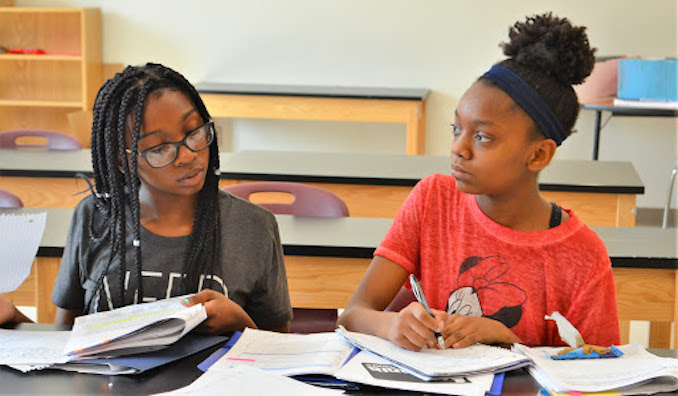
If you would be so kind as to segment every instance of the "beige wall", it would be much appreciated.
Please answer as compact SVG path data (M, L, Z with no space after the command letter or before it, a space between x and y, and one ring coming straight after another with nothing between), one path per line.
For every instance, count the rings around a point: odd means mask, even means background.
M469 1L447 0L151 0L15 0L15 6L85 6L102 8L104 21L104 58L106 62L135 64L155 60L176 68L194 82L203 80L264 83L411 87L431 88L427 120L427 154L446 155L449 147L451 115L458 99L473 80L501 57L498 42L506 40L508 26L527 15L551 10L561 16L567 16L576 24L588 26L590 39L600 55L677 56L677 2L673 0L577 0ZM384 124L221 120L224 150L264 149L389 153L404 153L404 127ZM646 186L646 195L638 199L640 207L663 207L669 170L677 163L677 119L612 118L603 131L601 160L632 160ZM592 150L593 113L583 112L576 128L580 131L563 144L557 159L590 159Z

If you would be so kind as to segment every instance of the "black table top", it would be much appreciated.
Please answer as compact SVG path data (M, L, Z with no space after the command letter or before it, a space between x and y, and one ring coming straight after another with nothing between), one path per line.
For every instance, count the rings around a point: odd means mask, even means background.
M335 218L302 217L287 215L276 215L285 254L292 255L357 258L371 258L373 252L385 235L393 219L351 217ZM613 267L678 269L678 230L674 228L663 229L652 227L592 227L606 245ZM37 255L45 257L61 257L73 209L57 209L23 208L21 209L0 209L0 213L22 213L47 212L47 224Z
M427 97L429 90L422 88L396 88L374 87L334 86L299 85L258 84L244 83L232 83L203 82L194 84L199 93L232 94L267 96L325 97L330 98L382 99L422 101Z
M421 179L434 173L450 174L450 160L448 156L412 156L406 155L292 152L282 151L245 151L220 154L222 179L304 182L376 185L413 186ZM576 160L556 160L540 173L539 183L541 191L559 191L627 194L644 194L644 185L632 164L627 162ZM92 174L91 152L87 150L56 152L0 149L0 176L47 177L72 177L78 172Z
M83 374L50 369L23 373L5 366L0 366L0 394L104 394L125 395L148 394L170 391L188 385L200 376L201 372L196 366L224 344L218 345L171 363L137 375L123 375L113 376L105 375ZM517 395L536 395L541 387L529 374L525 368L506 372L502 395L510 396ZM368 388L364 390L349 392L356 395L377 394L382 395L386 394L413 395L418 393L375 388ZM24 330L66 330L53 325L21 324L17 328ZM678 357L675 350L650 349L651 353L667 357Z
M605 103L596 103L582 104L580 108L597 111L606 111L618 116L634 116L657 117L673 117L678 116L678 110L672 109L661 109L640 107L616 106L611 102L607 102Z

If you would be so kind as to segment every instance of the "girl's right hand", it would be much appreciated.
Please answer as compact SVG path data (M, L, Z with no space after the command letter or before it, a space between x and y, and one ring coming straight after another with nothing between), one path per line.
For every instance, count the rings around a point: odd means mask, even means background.
M424 347L433 348L437 348L438 344L434 332L441 332L448 315L443 311L432 310L436 318L431 316L419 302L413 302L404 308L394 317L388 336L389 340L399 346L406 349L418 351Z
M182 302L183 305L190 306L200 303L204 305L207 312L207 319L198 326L198 331L213 334L221 334L234 331L242 331L246 327L257 328L257 326L243 308L223 294L213 290L205 289L188 298L189 302Z

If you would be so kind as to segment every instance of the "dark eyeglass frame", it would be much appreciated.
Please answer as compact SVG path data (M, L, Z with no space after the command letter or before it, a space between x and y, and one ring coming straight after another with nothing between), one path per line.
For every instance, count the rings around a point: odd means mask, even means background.
M177 158L180 146L184 146L193 152L199 152L209 147L214 140L215 132L214 120L210 120L199 127L189 131L181 141L164 143L152 147L142 152L137 152L137 155L141 157L153 168L157 169L165 167L173 163ZM150 153L149 152L156 149L160 146L164 146L165 145L172 145L175 149L173 158L166 164L159 166L153 166L146 156ZM208 128L208 141L206 145L199 149L195 150L187 145L187 139L197 132L206 127ZM132 150L127 149L125 150L128 154L132 154Z

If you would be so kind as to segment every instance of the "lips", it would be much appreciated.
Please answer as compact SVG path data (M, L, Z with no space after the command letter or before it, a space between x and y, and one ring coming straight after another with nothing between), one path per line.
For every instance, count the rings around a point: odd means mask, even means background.
M458 173L463 174L470 175L470 173L466 171L461 167L457 165L453 164L451 165L453 173Z
M202 173L202 169L195 169L185 173L181 178L177 179L181 182L192 178L195 177L201 173Z
M471 176L471 174L458 165L452 164L451 169L451 176L453 177L459 182L468 180Z

